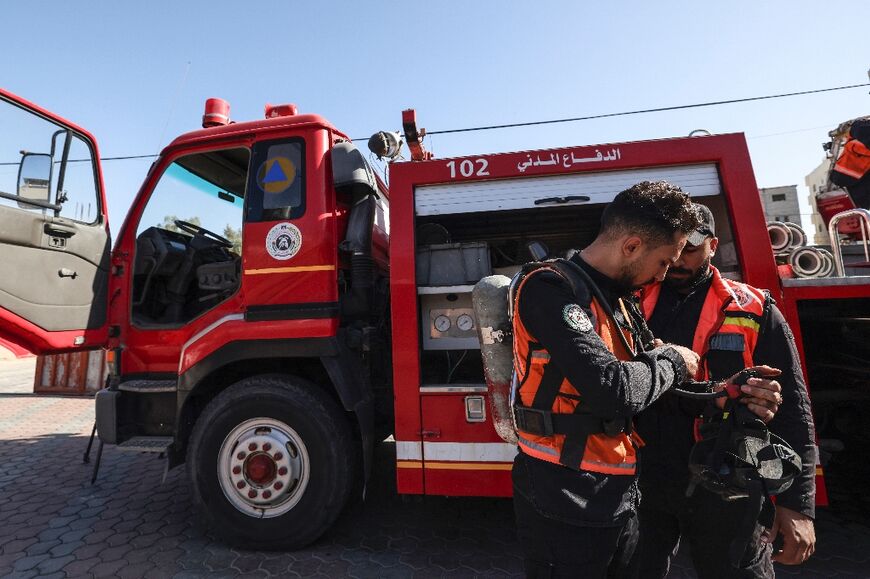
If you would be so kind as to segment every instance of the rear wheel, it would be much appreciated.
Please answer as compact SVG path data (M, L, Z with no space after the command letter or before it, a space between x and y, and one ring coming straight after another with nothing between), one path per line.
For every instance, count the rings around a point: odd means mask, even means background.
M348 498L354 464L349 426L345 417L334 401L311 382L288 376L264 376L242 380L217 396L198 419L191 438L187 460L195 506L214 533L234 545L266 549L298 549L314 541L334 522Z

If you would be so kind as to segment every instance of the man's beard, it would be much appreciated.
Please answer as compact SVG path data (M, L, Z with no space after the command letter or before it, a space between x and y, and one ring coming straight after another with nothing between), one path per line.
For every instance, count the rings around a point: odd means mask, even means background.
M655 282L655 277L639 283L635 281L637 277L636 273L639 268L639 264L636 262L623 267L619 275L614 281L619 288L622 295L627 295L641 289L644 286Z
M669 273L680 273L691 274L686 277L681 279L673 279L670 275L665 278L665 282L674 289L680 291L690 290L707 279L710 271L711 257L708 257L694 273L686 269L671 267Z

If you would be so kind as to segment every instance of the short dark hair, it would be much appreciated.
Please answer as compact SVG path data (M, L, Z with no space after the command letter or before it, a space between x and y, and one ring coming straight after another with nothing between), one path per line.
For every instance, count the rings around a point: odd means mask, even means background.
M693 207L688 195L677 186L664 181L643 181L619 193L605 209L602 216L600 233L613 237L626 234L637 234L653 246L658 246L673 243L674 235L677 231L688 234L699 226L699 218Z

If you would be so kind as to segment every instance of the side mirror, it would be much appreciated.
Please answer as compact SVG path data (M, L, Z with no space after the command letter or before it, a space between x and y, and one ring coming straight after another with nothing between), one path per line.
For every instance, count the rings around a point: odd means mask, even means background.
M29 203L25 201L18 201L19 207L30 209L37 207L43 207L50 202L50 187L52 168L52 156L48 154L23 152L19 167L17 189L17 195L24 200L36 201L40 203Z

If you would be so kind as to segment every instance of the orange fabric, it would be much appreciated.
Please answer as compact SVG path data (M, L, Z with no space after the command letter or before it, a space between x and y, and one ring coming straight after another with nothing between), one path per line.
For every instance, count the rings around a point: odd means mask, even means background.
M838 172L860 180L863 177L870 171L870 149L862 143L855 139L851 139L844 145L842 153L835 165L834 170Z
M717 269L711 266L713 278L701 311L693 340L692 350L699 354L704 362L711 338L716 333L743 334L745 347L743 354L744 366L754 366L752 355L758 340L758 330L750 325L742 325L735 320L742 320L741 315L751 314L760 319L763 315L766 296L762 291L743 283L723 278ZM647 321L651 317L660 294L660 283L642 289L640 303L642 312ZM709 374L706 364L702 363L697 374L694 378L698 380L708 379Z
M514 354L514 366L519 382L518 402L527 407L531 406L550 358L546 350L538 348L531 352L531 345L537 341L528 331L520 317L518 306L523 287L532 276L541 271L549 271L561 275L557 270L544 266L527 274L517 289L513 306ZM636 448L643 444L638 436L621 433L613 437L600 433L588 436L579 468L588 471L616 475L634 475L636 471ZM565 440L565 435L540 436L518 430L518 445L525 454L552 463L561 464L559 460ZM594 298L590 304L595 320L594 329L602 339L608 349L620 360L630 360L631 356L616 335L616 331L623 331L629 343L633 347L631 334L617 327ZM576 387L564 378L558 391L569 396L557 396L550 411L560 414L571 414L582 401L582 385ZM575 469L575 465L565 465Z

